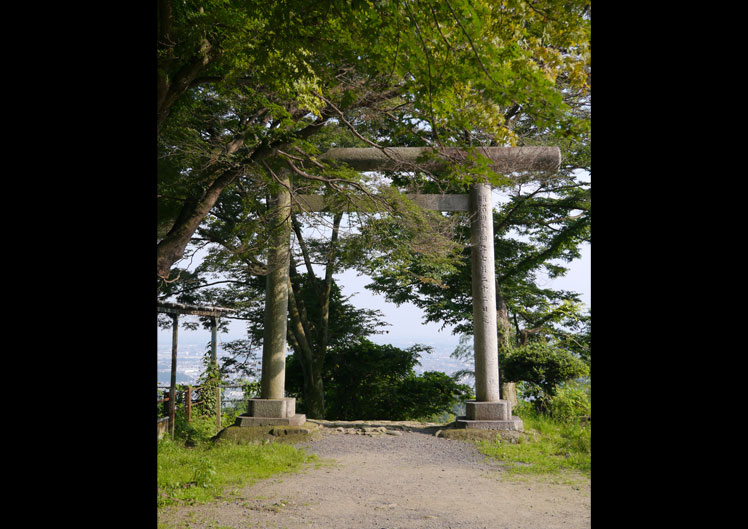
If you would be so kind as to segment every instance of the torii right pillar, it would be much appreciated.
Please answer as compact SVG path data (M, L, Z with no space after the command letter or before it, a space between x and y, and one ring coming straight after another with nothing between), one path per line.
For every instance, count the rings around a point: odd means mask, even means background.
M471 218L471 260L474 342L475 378L476 399L466 401L466 415L457 419L457 427L502 430L523 430L522 420L513 415L510 401L500 399L500 385L499 376L494 253L493 220L493 210L490 184L473 184L469 197L469 210Z

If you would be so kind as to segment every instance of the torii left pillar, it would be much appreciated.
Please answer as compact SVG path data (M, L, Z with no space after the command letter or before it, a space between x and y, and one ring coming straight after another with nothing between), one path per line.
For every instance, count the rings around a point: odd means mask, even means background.
M289 274L291 214L290 180L287 172L282 172L279 176L280 183L279 190L272 205L272 227L273 239L268 261L269 272L266 277L266 296L264 316L264 331L260 398L249 399L247 413L237 417L235 425L240 426L284 425L302 425L306 420L306 415L295 413L295 398L286 398L285 393L285 372Z

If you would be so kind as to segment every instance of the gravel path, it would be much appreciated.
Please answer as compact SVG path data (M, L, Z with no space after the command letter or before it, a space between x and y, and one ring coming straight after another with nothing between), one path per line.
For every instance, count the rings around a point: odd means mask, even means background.
M159 515L160 527L300 529L304 528L357 529L572 529L590 528L590 498L589 479L585 484L559 485L533 480L503 480L501 463L484 458L471 443L445 439L424 433L407 431L370 436L344 434L325 427L321 439L297 445L318 456L323 463L300 474L280 476L256 483L242 490L241 498L228 501L219 500L207 505L169 509Z

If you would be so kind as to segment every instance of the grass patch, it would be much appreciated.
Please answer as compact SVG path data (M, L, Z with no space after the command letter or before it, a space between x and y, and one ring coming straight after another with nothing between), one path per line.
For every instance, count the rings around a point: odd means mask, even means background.
M497 435L495 439L477 441L480 451L490 457L496 458L507 464L507 471L513 475L542 474L556 474L568 472L577 472L589 478L591 474L591 426L582 426L578 424L559 422L542 415L528 414L522 417L525 429L530 435L519 436L515 439L506 440Z
M228 495L232 495L238 489L259 480L281 473L297 472L310 462L316 461L316 456L309 456L303 450L286 443L252 444L238 444L227 442L203 442L191 447L182 442L165 439L158 444L158 471L157 475L158 489L158 507L176 504L193 504L204 503Z

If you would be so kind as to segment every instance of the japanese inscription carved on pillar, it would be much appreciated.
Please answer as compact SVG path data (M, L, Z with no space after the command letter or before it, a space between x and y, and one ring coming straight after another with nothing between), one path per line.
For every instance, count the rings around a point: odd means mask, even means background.
M491 187L487 184L477 184L470 191L472 284L475 362L476 401L499 401L498 350L496 320L493 231Z

